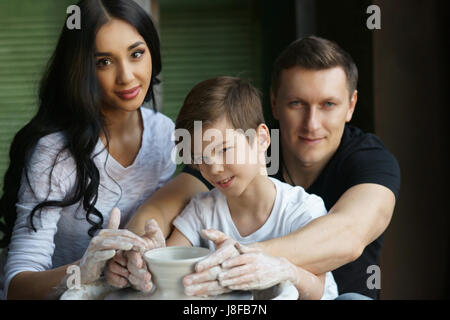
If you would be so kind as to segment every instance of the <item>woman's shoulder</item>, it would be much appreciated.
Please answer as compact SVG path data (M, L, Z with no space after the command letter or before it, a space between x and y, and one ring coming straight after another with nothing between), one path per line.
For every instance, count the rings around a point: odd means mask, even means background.
M32 153L30 154L29 163L32 167L46 169L51 166L59 167L65 171L67 170L71 171L75 167L75 163L71 154L67 147L67 143L65 135L61 132L56 132L44 136L38 140Z
M143 118L144 124L146 127L153 131L160 130L169 130L170 134L174 129L175 126L174 123L169 117L158 111L155 111L151 109L143 107L141 107L141 113Z

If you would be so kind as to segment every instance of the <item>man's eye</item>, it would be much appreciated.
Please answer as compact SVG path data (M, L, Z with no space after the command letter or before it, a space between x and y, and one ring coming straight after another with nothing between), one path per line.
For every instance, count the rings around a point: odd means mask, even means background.
M331 107L335 105L335 103L331 102L327 102L324 104L328 107Z
M299 101L292 101L288 103L290 104L288 105L295 107L301 106L301 102Z

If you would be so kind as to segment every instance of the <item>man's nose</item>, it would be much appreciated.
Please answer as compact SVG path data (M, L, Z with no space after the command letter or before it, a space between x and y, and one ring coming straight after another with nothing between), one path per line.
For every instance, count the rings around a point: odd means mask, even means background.
M317 130L320 126L320 113L317 108L316 106L309 106L305 111L304 125L307 130L311 132Z

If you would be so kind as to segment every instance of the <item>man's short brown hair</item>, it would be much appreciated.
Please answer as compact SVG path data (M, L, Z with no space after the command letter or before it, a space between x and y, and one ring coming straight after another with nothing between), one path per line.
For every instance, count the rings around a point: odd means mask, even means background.
M297 66L305 69L316 70L322 70L337 67L342 67L346 75L350 98L357 87L358 77L358 70L351 56L334 42L329 40L314 36L310 36L305 38L296 40L293 42L279 55L274 64L272 73L271 86L272 92L276 95L280 85L280 80L281 72L285 69Z
M187 129L192 135L194 128L194 121L202 121L202 126L210 125L225 116L226 118L235 129L241 129L245 132L249 129L256 129L264 120L259 91L248 82L236 77L223 76L206 80L201 82L194 86L185 99L182 107L176 119L176 129Z

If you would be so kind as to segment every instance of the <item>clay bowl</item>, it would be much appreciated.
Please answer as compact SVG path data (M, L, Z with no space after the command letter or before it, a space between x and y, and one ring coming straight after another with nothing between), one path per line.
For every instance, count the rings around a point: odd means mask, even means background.
M152 280L156 288L156 290L152 296L153 299L175 299L179 300L184 299L192 299L193 297L186 296L184 292L184 287L182 280L184 276L193 272L196 263L206 257L210 252L208 248L194 247L165 247L151 250L144 253L144 258L152 275Z

